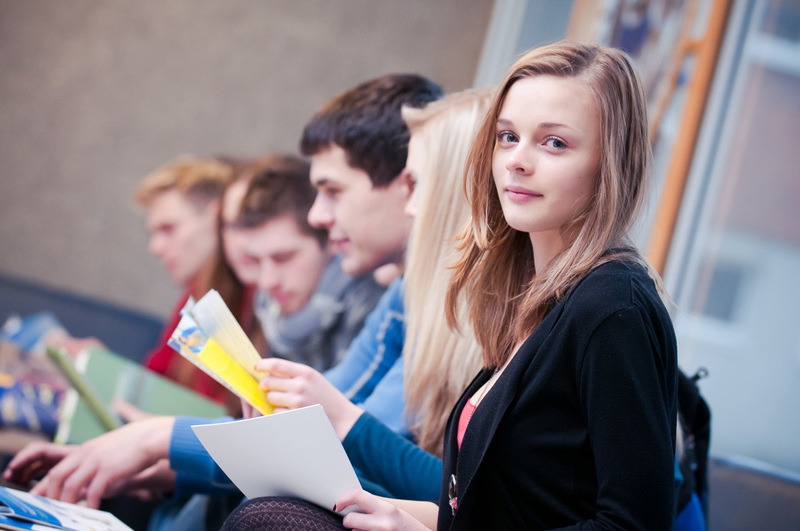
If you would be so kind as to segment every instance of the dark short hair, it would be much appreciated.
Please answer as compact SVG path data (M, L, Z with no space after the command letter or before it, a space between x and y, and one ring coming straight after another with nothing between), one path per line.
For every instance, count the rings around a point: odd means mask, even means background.
M321 246L325 246L327 242L327 231L323 229L314 229L308 222L308 213L315 199L316 191L310 182L308 162L295 156L287 155L272 155L253 163L254 172L242 201L236 222L239 226L251 228L260 226L267 222L280 216L289 215L294 219L302 233L315 237Z
M386 186L398 176L405 166L409 139L409 131L401 115L401 107L406 106L419 108L442 97L442 90L437 84L421 76L412 74L397 74L383 76L363 83L338 95L321 108L312 118L304 129L300 147L302 154L312 156L330 148L332 143L346 151L348 164L367 173L375 187Z

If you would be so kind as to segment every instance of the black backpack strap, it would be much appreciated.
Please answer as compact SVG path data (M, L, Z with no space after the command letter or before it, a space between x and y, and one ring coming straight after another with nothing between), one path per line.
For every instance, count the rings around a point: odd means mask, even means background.
M683 455L678 458L685 481L691 481L693 490L698 496L704 509L707 505L708 478L708 456L710 441L711 413L707 403L700 393L696 382L708 375L708 371L702 367L691 377L680 371L678 381L678 399L679 419L683 432ZM688 503L688 500L679 494L679 509L682 502Z

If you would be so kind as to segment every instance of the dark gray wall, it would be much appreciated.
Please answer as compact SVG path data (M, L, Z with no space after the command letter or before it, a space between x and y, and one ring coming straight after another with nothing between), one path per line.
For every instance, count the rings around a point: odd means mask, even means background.
M143 213L132 203L131 192L143 176L180 153L254 155L270 150L295 150L303 124L319 106L336 93L366 79L390 72L413 71L435 78L449 92L471 86L491 12L492 0L298 0L286 1L246 0L150 0L146 1L80 0L0 0L0 254L0 273L164 315L178 294L158 262L147 254Z

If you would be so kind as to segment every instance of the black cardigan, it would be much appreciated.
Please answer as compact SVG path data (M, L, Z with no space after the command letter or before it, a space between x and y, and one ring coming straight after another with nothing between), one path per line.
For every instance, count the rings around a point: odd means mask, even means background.
M492 375L490 370L481 371L459 400L448 421L444 451L443 485L440 497L438 529L543 529L571 527L583 529L606 528L659 530L672 528L673 514L677 368L676 342L671 320L651 280L642 267L634 263L615 261L596 267L550 310L539 327L530 335L472 416L459 453L456 441L458 418L465 402ZM453 518L448 493L452 474L457 477L457 512Z

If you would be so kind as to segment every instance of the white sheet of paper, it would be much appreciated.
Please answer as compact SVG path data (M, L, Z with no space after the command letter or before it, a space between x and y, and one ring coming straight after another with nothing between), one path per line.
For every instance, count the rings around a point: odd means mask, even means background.
M346 490L361 487L356 474L322 406L315 405L271 415L216 424L191 426L196 435L211 456L234 484L250 499L265 496L290 496L302 498L327 509L332 509L339 495Z

